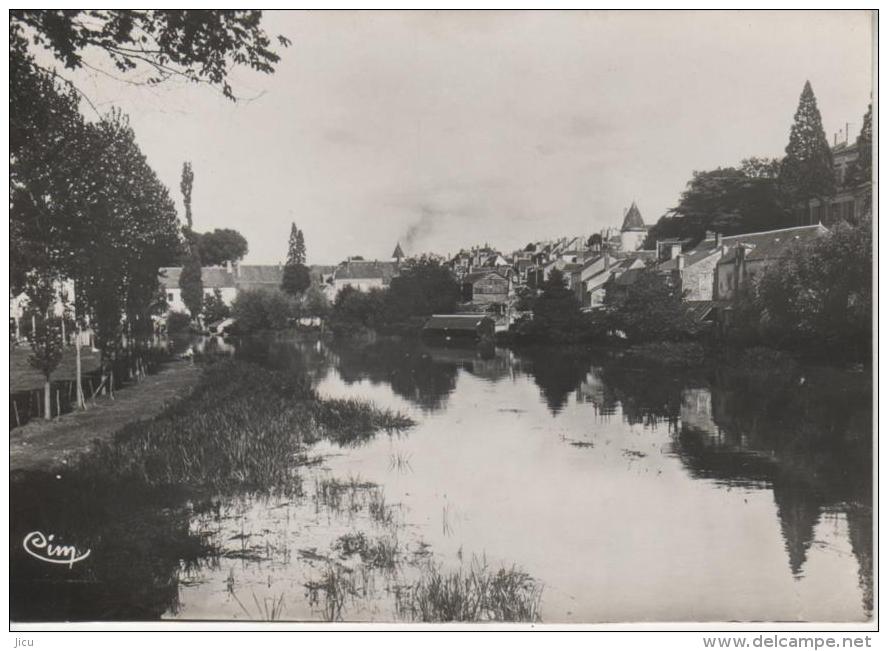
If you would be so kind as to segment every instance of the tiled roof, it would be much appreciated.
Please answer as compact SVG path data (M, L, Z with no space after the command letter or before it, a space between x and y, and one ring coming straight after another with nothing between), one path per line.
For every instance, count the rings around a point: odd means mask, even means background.
M235 286L233 275L227 271L225 267L202 267L201 272L201 280L204 288L230 288ZM182 271L182 267L161 267L159 273L161 286L165 289L178 289L180 276Z
M365 261L351 260L340 264L334 272L334 279L381 279L385 285L390 282L397 272L397 265L395 262L383 261Z
M239 265L235 277L235 281L238 285L242 284L257 285L271 285L280 286L283 276L283 265Z
M712 255L720 253L719 249L715 248L713 243L712 248L698 248L683 254L685 268L690 267L708 258ZM657 269L661 271L669 271L677 268L677 258L673 258L662 262L657 265Z
M490 269L492 270L479 271L466 274L462 282L471 284L489 276L493 275L497 276L503 280L507 280L507 278L497 271Z
M488 316L481 314L463 314L459 315L434 315L427 320L423 329L456 330L475 331L483 322L492 320Z
M722 237L722 243L730 248L727 253L718 264L725 264L732 263L732 254L738 246L745 245L750 249L746 260L760 260L781 258L794 244L803 244L811 241L829 232L823 225L814 225L790 228L758 233L753 233ZM704 240L703 244L711 245L715 240Z

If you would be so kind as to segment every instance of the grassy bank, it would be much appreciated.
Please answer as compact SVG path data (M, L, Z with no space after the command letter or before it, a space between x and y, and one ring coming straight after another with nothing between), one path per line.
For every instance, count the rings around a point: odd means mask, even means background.
M380 430L400 430L413 424L408 418L356 401L319 399L302 376L272 370L247 362L228 360L207 365L197 386L189 397L168 409L151 421L133 423L122 429L112 441L101 444L82 463L81 471L118 479L137 479L149 485L183 485L216 489L237 488L261 489L287 485L294 478L293 469L308 445L324 438L333 439L340 443L353 443L370 437Z

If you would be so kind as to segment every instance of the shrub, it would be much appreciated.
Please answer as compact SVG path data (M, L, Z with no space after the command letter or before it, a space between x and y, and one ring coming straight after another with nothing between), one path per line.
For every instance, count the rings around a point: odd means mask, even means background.
M232 315L237 321L237 330L243 333L248 333L266 330L279 330L287 327L291 321L299 316L299 301L278 289L248 289L240 292L234 302L232 309Z
M177 311L173 311L168 316L166 321L168 334L177 334L185 332L189 329L191 321L190 315L186 313Z

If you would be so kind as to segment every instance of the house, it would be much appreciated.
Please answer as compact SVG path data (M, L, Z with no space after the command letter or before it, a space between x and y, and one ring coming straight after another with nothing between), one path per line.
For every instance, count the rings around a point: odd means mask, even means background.
M473 338L493 338L495 333L495 324L493 319L482 314L457 314L455 315L433 315L426 322L422 330L423 336L436 337L441 337L448 339L460 337Z
M396 261L371 261L348 259L336 267L330 279L330 297L332 301L345 286L350 286L359 291L365 292L375 288L383 289L389 286L392 279L398 275L399 265Z
M486 305L496 303L505 303L513 296L513 287L510 278L495 270L484 270L467 274L462 280L463 296L464 300L477 304Z
M674 285L678 287L687 301L709 301L713 300L715 271L717 265L723 254L723 239L721 235L710 232L692 251L681 252L681 244L674 241L658 242L658 248L662 253L656 267L661 273L669 275ZM666 243L669 246L659 246Z
M608 282L612 279L616 279L624 275L626 271L644 269L645 263L641 258L633 257L610 258L609 256L601 256L601 258L594 260L581 275L581 284L578 288L578 299L583 308L596 308L603 305ZM634 275L629 275L626 280L634 279Z
M828 229L819 223L815 225L789 228L765 232L722 237L722 255L716 266L713 300L732 300L740 289L747 286L763 273L765 269L787 254L792 247L809 242L828 233Z
M830 225L843 220L853 224L872 208L872 184L870 180L859 184L851 183L848 174L859 157L859 150L856 142L850 142L846 131L844 143L835 142L832 148L833 166L836 182L836 193L822 204L818 198L811 199L806 206L800 206L793 210L796 222L800 225L814 225L818 223Z
M244 265L236 263L230 263L225 266L209 266L201 268L201 279L205 296L212 296L218 288L224 304L231 306L240 291L258 289L275 290L281 287L284 269L283 265ZM159 272L159 281L167 302L167 311L188 312L183 300L179 283L182 267L160 267ZM321 284L327 281L334 268L330 266L320 265L311 265L309 270L312 281Z
M225 303L231 305L238 292L235 282L234 272L228 267L211 266L213 267L201 267L201 279L205 297L214 295L215 290L219 290ZM182 298L182 292L179 284L182 267L160 267L159 272L159 281L166 300L168 312L189 312Z

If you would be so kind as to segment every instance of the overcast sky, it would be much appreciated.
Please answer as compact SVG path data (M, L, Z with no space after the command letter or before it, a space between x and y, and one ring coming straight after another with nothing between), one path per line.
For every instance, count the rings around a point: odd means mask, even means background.
M484 241L509 251L534 239L590 233L621 222L623 209L635 200L649 225L676 203L693 171L735 164L747 156L781 156L805 79L812 83L828 136L850 123L855 138L872 92L871 16L865 12L675 12L420 13L400 12L269 12L265 13L265 30L291 39L273 76L240 71L233 78L234 92L253 99L234 104L205 86L171 83L150 89L114 81L95 73L77 73L78 83L103 110L114 104L129 114L140 145L182 209L179 181L182 162L191 160L195 176L193 202L196 229L236 228L249 240L246 263L274 263L285 259L290 221L304 230L310 263L335 263L350 255L385 259L400 239L408 254L429 250L445 254Z

